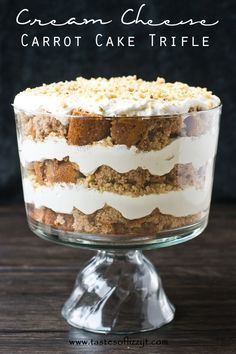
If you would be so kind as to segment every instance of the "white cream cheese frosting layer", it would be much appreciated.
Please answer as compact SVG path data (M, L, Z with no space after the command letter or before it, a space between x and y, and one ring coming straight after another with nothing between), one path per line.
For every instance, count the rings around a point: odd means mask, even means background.
M211 178L209 177L204 189L198 190L193 187L187 188L181 191L174 191L164 194L154 194L136 197L127 196L109 192L101 192L95 189L91 189L79 184L75 184L57 183L51 186L44 186L34 187L33 182L27 178L23 180L24 197L26 203L33 203L36 208L45 207L49 208L58 213L72 213L74 207L86 214L90 214L102 208L106 205L110 206L116 209L126 218L131 220L140 218L149 215L155 208L159 208L160 213L172 215L177 217L186 216L200 212L208 208L210 203L211 191Z
M108 117L123 116L153 116L174 114L187 113L191 107L199 107L203 110L209 110L209 102L202 96L194 98L189 98L181 101L175 100L171 101L148 99L110 99L106 98L98 101L90 98L85 98L74 95L62 99L60 96L34 95L27 91L16 95L14 102L14 106L22 110L33 114L48 113L52 114L55 117L65 126L68 122L68 116L72 110L78 108L81 110L90 112ZM212 98L212 104L214 108L221 102L218 97L213 95Z
M181 82L169 83L162 78L158 78L154 81L147 81L139 79L135 76L126 76L122 77L114 77L109 79L101 78L95 78L87 79L80 77L72 81L59 82L41 86L21 92L15 97L14 103L14 107L34 114L47 113L51 114L64 124L68 124L68 116L74 108L94 114L110 117L119 116L151 116L188 113L190 109L200 110L202 111L211 109L220 105L220 99L205 88L190 86Z
M148 169L151 174L156 175L163 175L171 171L176 164L182 164L191 163L197 169L204 165L215 156L217 144L217 135L208 133L199 137L180 137L176 139L169 145L158 151L153 150L148 152L139 151L136 147L129 148L125 145L104 146L98 143L96 144L81 146L68 145L66 139L54 137L47 137L43 142L31 140L31 139L19 141L19 151L21 164L25 167L29 163L35 161L42 161L48 159L57 159L59 161L68 156L70 161L78 164L81 172L85 175L91 174L99 167L103 165L109 166L119 173L125 173L136 168Z

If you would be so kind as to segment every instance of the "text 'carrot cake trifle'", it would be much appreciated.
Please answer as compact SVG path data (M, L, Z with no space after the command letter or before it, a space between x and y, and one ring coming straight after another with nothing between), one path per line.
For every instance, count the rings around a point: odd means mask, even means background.
M83 233L102 235L157 235L162 232L196 224L207 217L210 203L214 160L217 145L220 99L204 88L192 87L180 82L168 83L162 78L150 82L131 76L107 79L101 78L87 80L80 77L73 81L60 82L25 90L15 97L14 104L17 120L18 140L23 176L24 197L30 222L55 229L76 234Z

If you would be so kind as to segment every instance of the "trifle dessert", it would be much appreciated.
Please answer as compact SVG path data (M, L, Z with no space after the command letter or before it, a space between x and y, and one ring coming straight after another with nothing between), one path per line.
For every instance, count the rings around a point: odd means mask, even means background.
M84 79L80 77L73 81L60 82L25 90L15 97L14 104L17 122L19 152L22 169L24 197L30 226L59 235L77 237L82 235L121 236L137 237L142 236L158 237L164 233L181 229L188 232L194 225L206 224L211 196L213 167L217 144L220 109L220 99L205 88L193 87L180 82L168 83L162 78L158 78L154 81L145 81L134 76Z

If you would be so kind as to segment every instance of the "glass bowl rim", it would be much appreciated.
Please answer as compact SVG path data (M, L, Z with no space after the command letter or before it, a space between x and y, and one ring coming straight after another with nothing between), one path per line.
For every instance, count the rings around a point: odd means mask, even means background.
M209 109L204 110L187 112L179 113L175 113L171 114L171 113L166 114L154 115L127 116L122 115L112 116L106 116L93 114L89 115L75 115L69 114L55 113L44 111L38 111L26 110L22 108L18 107L13 103L12 105L14 109L15 114L18 112L22 112L31 115L38 115L38 114L52 117L57 118L80 118L87 119L96 118L111 120L118 118L126 119L130 119L135 118L144 120L146 119L171 118L184 117L188 117L192 115L197 115L206 114L214 111L221 110L223 106L222 102L221 101L218 105Z

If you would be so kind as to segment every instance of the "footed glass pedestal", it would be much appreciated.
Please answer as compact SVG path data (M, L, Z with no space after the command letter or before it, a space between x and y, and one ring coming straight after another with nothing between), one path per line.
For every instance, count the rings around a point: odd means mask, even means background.
M168 299L164 291L160 277L151 262L143 255L141 251L134 250L128 251L109 251L98 251L96 256L92 258L85 268L78 274L72 294L66 302L62 310L62 314L69 324L76 327L90 331L104 333L110 332L115 333L129 333L147 331L158 328L170 322L174 317L175 309Z
M106 333L127 334L147 331L157 329L173 320L175 311L174 307L167 297L163 288L161 279L153 264L143 255L142 250L157 249L175 245L189 240L199 235L205 229L208 219L208 214L201 221L188 227L160 233L160 237L128 237L120 235L119 237L110 236L69 233L47 226L28 218L29 225L32 231L42 238L63 245L78 248L88 248L98 252L79 273L76 279L74 287L70 296L62 308L62 315L70 325L88 331L98 333Z

